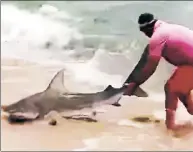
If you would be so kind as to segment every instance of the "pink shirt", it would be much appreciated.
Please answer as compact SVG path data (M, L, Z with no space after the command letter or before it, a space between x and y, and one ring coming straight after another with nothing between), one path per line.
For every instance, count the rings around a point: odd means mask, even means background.
M156 56L161 56L165 58L168 62L176 66L183 65L193 65L193 31L183 26L175 24L171 24L158 20L155 25L154 27L154 31L153 35L150 40L149 47L150 45L149 53L151 57L151 55Z
M149 48L148 52L147 61L143 67L138 73L135 69L134 71L131 75L134 82L138 85L140 85L146 81L155 71L158 65L161 58L162 57L163 57L170 63L176 66L185 65L189 65L193 66L193 31L185 27L179 25L173 24L171 24L158 20L155 25L154 28L154 32L150 40L149 44ZM129 77L127 81L131 78ZM136 76L135 71L137 74Z

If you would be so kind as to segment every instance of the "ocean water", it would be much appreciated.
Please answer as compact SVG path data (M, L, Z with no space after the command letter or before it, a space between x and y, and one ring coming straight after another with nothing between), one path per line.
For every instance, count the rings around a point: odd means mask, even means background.
M140 14L146 12L153 13L159 19L166 21L184 25L190 28L193 28L193 22L192 18L193 10L193 2L189 1L118 1L28 1L3 1L1 4L1 58L20 59L35 62L40 65L57 66L64 67L70 71L77 82L91 86L94 88L103 88L110 84L119 87L125 80L137 63L145 47L148 42L148 38L142 33L138 29L137 21ZM164 102L163 86L167 79L171 74L174 67L162 59L155 74L142 86L149 92L151 101L160 101ZM110 139L110 136L101 137L101 142ZM163 150L169 149L169 147L161 145ZM140 147L129 150L139 150L144 149ZM92 141L84 140L87 144ZM145 139L145 135L140 133ZM119 140L124 140L123 137ZM155 142L156 139L151 140ZM125 146L123 141L123 147Z
M138 1L93 1L83 1L79 2L75 1L29 1L31 2L24 1L16 2L18 1L8 2L2 2L1 9L2 10L1 27L2 34L1 35L1 55L8 57L17 57L38 62L50 63L59 63L81 61L89 61L92 67L98 71L112 75L119 75L123 78L119 81L123 81L131 71L136 64L140 57L146 44L148 43L148 38L138 30L137 20L139 15L144 12L149 12L154 13L157 18L167 21L185 25L191 28L193 26L193 22L190 18L190 14L193 13L192 1L182 2L172 2L162 1L158 2ZM156 73L158 75L162 74L162 78L156 78L152 77L152 82L148 83L148 86L159 91L163 91L162 86L165 81L170 74L172 65L166 64L162 60ZM95 68L97 63L97 69Z

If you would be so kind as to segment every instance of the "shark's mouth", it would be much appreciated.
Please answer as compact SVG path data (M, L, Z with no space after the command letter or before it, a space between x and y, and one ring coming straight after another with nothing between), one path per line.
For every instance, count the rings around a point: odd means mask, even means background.
M5 118L9 121L8 122L13 124L16 123L21 123L30 122L36 119L38 119L39 115L40 114L25 113L21 113L17 112L19 113L8 114L10 115L5 115L4 118Z

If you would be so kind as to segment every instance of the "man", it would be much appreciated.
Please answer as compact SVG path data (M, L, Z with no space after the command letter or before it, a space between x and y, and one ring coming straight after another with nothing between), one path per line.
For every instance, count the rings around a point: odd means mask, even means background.
M166 120L166 124L167 128L173 130L181 128L184 125L179 125L175 124L175 114L177 107L178 99L183 103L189 113L193 116L193 31L185 27L178 25L174 24L170 24L154 18L153 14L148 13L144 13L139 16L138 21L140 31L150 38L149 43L146 48L139 62L133 71L128 78L125 83L129 83L128 89L125 95L132 95L136 88L140 85L144 83L155 71L162 56L170 63L177 67L177 68L173 74L166 83L164 87L166 99L165 98Z

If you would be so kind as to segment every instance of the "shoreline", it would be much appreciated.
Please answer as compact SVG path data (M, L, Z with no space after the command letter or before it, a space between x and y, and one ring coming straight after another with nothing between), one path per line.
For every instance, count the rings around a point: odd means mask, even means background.
M84 148L88 150L126 150L130 149L151 150L161 149L166 150L171 150L171 145L173 145L172 149L189 149L193 140L193 138L188 139L186 142L181 141L175 140L168 136L165 131L164 118L164 102L156 102L152 99L132 97L123 97L121 100L122 107L120 108L109 106L105 107L106 113L98 115L99 123L91 123L72 121L65 120L63 119L59 121L59 125L55 126L49 126L47 120L35 123L25 125L10 125L4 120L1 121L2 150L74 150ZM24 61L16 59L7 59L3 58L1 63L2 69L1 81L2 93L1 105L9 104L34 93L36 93L45 89L55 74L60 68L56 66L52 67L39 65L32 62ZM136 117L144 117L150 119L159 119L161 123L142 123L133 121L131 120ZM139 139L142 137L146 138L146 143ZM79 87L74 86L76 90L81 90L81 86ZM119 145L115 144L120 137ZM66 79L70 87L71 83ZM183 115L180 117L187 117L187 115ZM169 148L167 141L170 141ZM93 144L97 144L93 148Z

